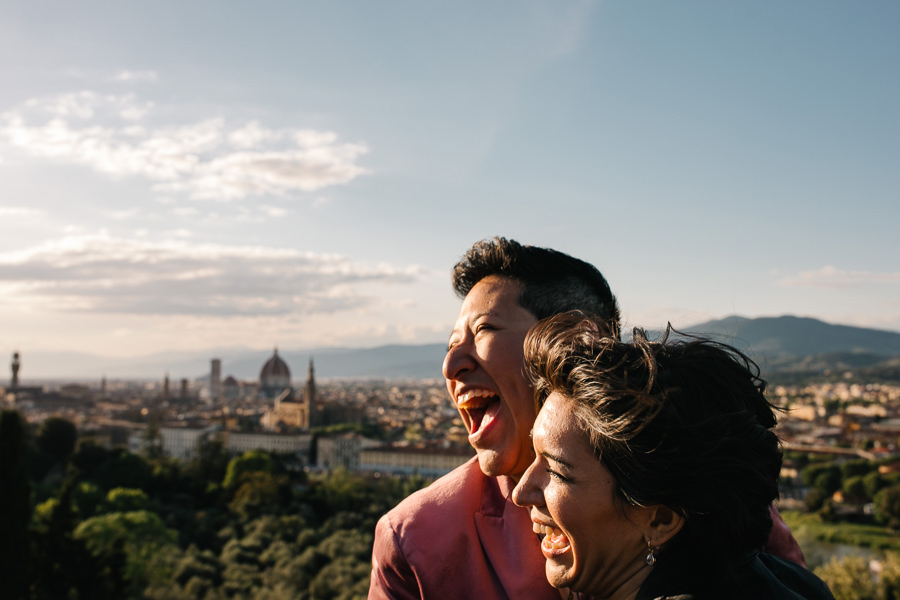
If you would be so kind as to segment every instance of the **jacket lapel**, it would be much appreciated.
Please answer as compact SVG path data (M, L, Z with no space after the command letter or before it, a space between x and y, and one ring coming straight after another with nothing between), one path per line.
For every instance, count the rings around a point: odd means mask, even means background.
M509 500L514 484L506 477L495 478L486 477L482 492L481 510L474 514L475 526L484 552L508 597L516 599L524 598L560 600L560 592L548 584L545 577L545 559L541 553L536 535L532 531L532 526L527 509L516 506Z

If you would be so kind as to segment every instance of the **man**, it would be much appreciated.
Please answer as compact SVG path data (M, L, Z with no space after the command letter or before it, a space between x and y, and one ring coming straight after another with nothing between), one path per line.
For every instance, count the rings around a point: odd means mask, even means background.
M554 250L524 245L501 237L475 243L453 269L453 287L464 302L451 335L443 367L449 393L460 413L477 456L424 489L414 493L381 518L376 528L369 599L462 599L497 600L515 598L558 600L561 592L550 586L544 575L544 558L527 511L511 503L511 491L534 457L530 433L536 415L532 390L523 368L523 342L528 329L540 319L576 308L610 327L609 335L619 336L619 308L602 273L588 263ZM798 547L787 531L788 543L777 537L774 553L803 561Z

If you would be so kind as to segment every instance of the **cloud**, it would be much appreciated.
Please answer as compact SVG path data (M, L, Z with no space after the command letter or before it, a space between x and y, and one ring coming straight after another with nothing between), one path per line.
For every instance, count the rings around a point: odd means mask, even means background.
M283 208L275 206L264 205L259 208L263 213L271 217L275 217L280 218L288 215L288 211Z
M366 285L375 283L384 285L413 283L421 276L419 267L396 268L388 265L366 266L344 256L299 252L294 250L251 246L228 246L190 243L180 240L121 239L101 234L68 237L25 250L0 255L0 288L5 305L14 304L66 313L227 317L330 314L364 308L378 301L360 290Z
M0 217L20 217L43 216L44 211L28 207L14 206L4 207L0 206Z
M136 82L155 83L159 81L159 76L157 72L152 70L143 70L139 71L123 70L116 73L113 77L113 81L131 83Z
M847 288L864 284L891 284L900 283L900 272L845 271L829 265L814 271L801 272L794 277L782 280L783 285L795 287L840 288Z
M134 94L108 95L84 91L44 99L34 99L0 115L0 139L32 156L84 165L98 172L120 177L139 176L154 181L154 190L163 193L181 193L195 199L237 200L250 196L282 197L294 192L312 192L326 187L344 184L371 172L356 163L369 150L363 143L338 143L335 132L298 129L269 130L255 121L235 127L230 127L222 116L185 124L149 124L155 108L153 103L139 100Z

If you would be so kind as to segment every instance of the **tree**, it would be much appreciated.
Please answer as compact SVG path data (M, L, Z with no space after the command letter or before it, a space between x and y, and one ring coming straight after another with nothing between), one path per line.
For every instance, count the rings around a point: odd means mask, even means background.
M0 414L0 579L3 583L4 592L12 599L25 598L29 584L30 558L30 544L28 526L30 519L30 487L24 462L25 450L25 424L20 414L16 411L4 410Z
M265 452L257 450L252 450L233 458L228 464L223 484L227 488L235 488L239 483L242 475L249 472L259 472L271 474L274 468L274 462L269 454Z
M205 436L199 440L195 457L185 465L183 472L193 482L203 490L208 482L220 482L224 480L230 459L221 440L209 438Z
M881 600L873 577L868 565L868 561L861 557L847 557L843 559L833 558L826 564L815 569L815 573L827 584L836 600Z
M102 512L107 513L118 512L145 511L150 509L150 501L147 495L141 490L119 487L111 490L107 493L106 498L101 507Z
M124 572L133 593L138 594L150 585L166 583L169 579L180 552L177 546L178 534L173 530L167 529L158 515L147 510L125 512L117 512L93 517L82 522L74 531L74 537L83 541L92 554L105 561L124 555Z
M287 503L281 501L289 497L286 477L259 471L250 471L242 474L239 478L239 483L229 507L231 511L245 518L254 518L266 512L279 512L281 506Z
M855 502L860 503L869 500L870 498L867 494L865 485L862 476L857 475L844 479L842 490L845 502Z
M866 496L869 498L874 498L878 491L887 486L887 483L878 471L873 471L863 476L863 484L865 488Z
M842 481L840 470L836 468L826 469L820 472L815 479L813 484L815 488L822 490L828 494L832 494L837 490L841 489Z
M158 418L154 417L148 423L142 436L143 446L143 453L149 459L157 459L163 457L162 442L162 438L159 425Z
M70 458L74 452L78 435L75 425L70 421L61 417L49 417L40 426L37 437L38 446L41 452L50 457L59 465L65 464Z
M71 473L64 482L58 496L49 499L35 509L32 547L34 553L33 570L30 593L33 600L53 600L72 597L83 598L123 597L123 586L122 573L117 555L110 555L106 561L98 560L73 533L77 520L73 509L72 496L77 480Z
M842 463L840 466L842 476L845 480L851 477L865 475L870 472L875 468L871 462L866 460L853 460Z
M840 468L836 465L832 463L819 463L809 465L801 471L801 479L805 485L822 489L827 493L831 494L840 488L842 477Z
M104 489L111 489L115 487L122 487L146 490L151 487L153 479L152 469L145 459L138 455L122 449L116 449L108 454L106 458L93 475L93 480Z
M105 497L104 493L95 483L87 481L80 481L73 491L72 498L73 504L76 509L78 516L83 519L89 518L95 514L98 508Z
M821 509L826 501L830 498L830 495L817 488L812 488L807 493L804 500L804 504L807 512L815 512Z
M886 524L892 529L896 529L900 528L900 483L883 489L875 495L874 502L875 515L879 521Z
M342 511L352 510L358 506L361 499L365 497L368 486L363 478L353 474L344 468L338 468L325 477L314 487L313 500L318 509L322 513L330 512L332 514Z

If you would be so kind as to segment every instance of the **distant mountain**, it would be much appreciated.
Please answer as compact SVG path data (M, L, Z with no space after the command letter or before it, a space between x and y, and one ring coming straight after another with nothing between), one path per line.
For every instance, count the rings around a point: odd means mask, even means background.
M900 369L900 333L882 330L830 324L816 319L790 316L770 317L750 319L732 315L724 319L711 321L688 327L685 331L709 336L732 345L747 353L758 362L765 372L772 374L795 373L809 374L854 371L868 374L875 378L896 379L896 374Z
M845 353L868 353L884 356L900 356L900 333L881 330L830 324L816 319L790 316L770 317L750 319L732 315L724 319L711 321L690 327L688 331L717 334L741 340L753 347L755 351L764 353L771 358L782 356L804 356L838 352Z
M222 377L233 376L240 380L257 380L264 364L273 354L273 350L255 350L244 348L231 348L200 353L157 353L136 358L101 357L87 354L55 352L21 352L22 358L21 381L26 385L36 380L61 379L91 381L105 377L109 379L138 379L161 380L167 375L174 381L184 378L191 380L208 377L213 357L222 360ZM365 349L341 348L323 348L303 350L279 350L279 356L288 364L294 381L304 381L310 359L314 361L316 377L321 379L342 378L418 379L441 378L441 366L446 350L446 344L436 343L420 345L389 345Z
M684 332L702 334L736 346L760 364L766 376L789 373L811 375L819 373L852 371L876 378L900 380L900 333L880 330L829 324L815 319L790 316L755 318L734 316L682 328ZM242 380L258 380L261 368L272 354L272 350L255 350L239 347L202 352L159 353L136 358L111 358L72 353L29 352L22 348L22 384L41 379L98 380L104 376L110 379L145 379L160 380L167 375L174 381L182 378L197 379L209 376L211 358L222 359L222 377L230 375ZM447 348L443 343L417 345L389 345L372 348L324 348L300 350L279 350L279 354L289 365L294 381L304 381L310 359L314 360L316 376L321 379L346 378L417 379L441 378L441 365Z
M297 351L278 351L280 355L289 366L294 380L305 380L309 361L313 359L316 378L364 378L417 379L442 378L441 366L446 350L446 344L435 344L419 345L389 345L366 349L328 348ZM265 361L272 356L272 352L261 352L229 363L223 359L223 376L231 374L240 379L257 379Z

